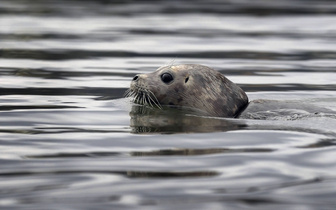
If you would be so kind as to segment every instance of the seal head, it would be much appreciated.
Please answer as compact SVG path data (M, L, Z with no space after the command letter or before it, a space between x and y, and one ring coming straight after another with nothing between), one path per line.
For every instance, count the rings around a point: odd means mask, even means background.
M164 106L174 106L190 108L201 110L208 115L218 117L236 117L244 110L248 103L248 98L243 90L220 73L206 66L193 64L164 66L151 73L136 75L131 83L130 88L126 93L127 97L133 97L135 103L161 108Z

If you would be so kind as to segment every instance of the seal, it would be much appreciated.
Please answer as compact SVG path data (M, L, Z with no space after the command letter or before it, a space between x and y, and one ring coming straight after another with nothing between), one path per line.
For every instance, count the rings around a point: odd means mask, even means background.
M206 115L217 117L237 117L245 109L248 104L248 98L245 92L238 86L225 77L224 75L213 69L206 66L194 64L185 64L183 65L174 65L161 67L152 73L144 74L139 74L134 77L129 88L124 95L127 97L132 97L134 102L138 104L156 107L160 109L164 106L182 107L200 110Z

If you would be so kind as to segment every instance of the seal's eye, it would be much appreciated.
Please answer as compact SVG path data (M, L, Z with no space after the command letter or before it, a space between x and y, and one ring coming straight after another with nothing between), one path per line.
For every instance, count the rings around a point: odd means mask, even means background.
M167 84L171 82L173 80L173 76L169 73L163 73L161 76L161 80L165 83Z

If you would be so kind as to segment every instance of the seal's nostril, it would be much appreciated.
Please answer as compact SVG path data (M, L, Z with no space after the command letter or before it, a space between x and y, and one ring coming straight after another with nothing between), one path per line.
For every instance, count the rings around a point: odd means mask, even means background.
M133 81L136 81L138 79L138 75L136 75L133 79Z

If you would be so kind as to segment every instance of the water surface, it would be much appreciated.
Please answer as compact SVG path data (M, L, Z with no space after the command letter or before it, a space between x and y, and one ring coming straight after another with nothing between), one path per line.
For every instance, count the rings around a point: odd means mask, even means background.
M332 1L227 1L202 1L186 2L174 1L115 3L111 1L15 1L3 0L0 4L0 180L0 207L6 209L222 209L333 209L336 205L336 151L335 116L321 115L273 120L219 119L165 112L143 113L122 98L134 74L151 72L163 65L186 63L204 64L218 70L245 90L250 99L268 99L308 104L336 111L336 35L336 4Z

